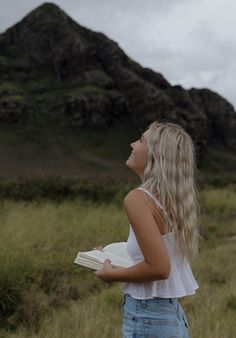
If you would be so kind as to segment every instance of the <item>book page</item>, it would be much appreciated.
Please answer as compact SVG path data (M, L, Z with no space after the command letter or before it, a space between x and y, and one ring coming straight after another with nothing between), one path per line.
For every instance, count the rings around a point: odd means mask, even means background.
M113 243L109 244L103 248L103 252L107 254L107 256L111 261L115 265L119 266L128 267L133 265L133 262L131 258L128 253L127 248L127 243L125 242L115 242L117 243Z
M127 248L127 243L125 242L115 242L117 243L113 243L109 244L103 248L103 251L110 254L117 256L125 260L128 260L128 262L131 258L128 253Z
M113 267L128 267L133 265L133 262L127 251L127 247L126 242L120 242L116 243L112 243L108 245L103 248L103 251L99 250L93 250L85 252L79 252L74 262L80 265L83 265L91 268L93 267L97 267L97 269L102 268L105 259L110 259Z
M97 250L91 250L93 251L81 252L80 251L79 256L82 257L87 257L89 256L90 258L100 262L105 260L107 257L107 256L103 251Z
M85 258L77 257L75 261L73 262L80 265L94 270L98 270L102 269L103 265L103 263L99 263L99 262L92 261L88 258Z

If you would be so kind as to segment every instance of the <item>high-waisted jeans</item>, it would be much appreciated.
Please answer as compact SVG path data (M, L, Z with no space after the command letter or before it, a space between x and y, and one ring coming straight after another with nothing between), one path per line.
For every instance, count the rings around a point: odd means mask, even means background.
M183 309L177 298L162 298L156 297L152 299L139 300L132 297L128 294L124 294L122 306L123 321L122 326L122 338L189 338L189 326Z

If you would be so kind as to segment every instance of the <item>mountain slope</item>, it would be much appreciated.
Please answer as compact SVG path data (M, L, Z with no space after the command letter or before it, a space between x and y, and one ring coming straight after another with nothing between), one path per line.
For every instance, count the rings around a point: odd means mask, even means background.
M14 143L20 144L26 142L44 144L45 151L49 151L49 143L57 143L57 135L64 143L61 136L70 133L78 136L69 143L81 144L78 138L83 138L83 133L99 135L97 142L101 143L102 138L101 133L107 134L107 127L112 131L126 126L129 137L125 142L129 143L136 135L139 128L143 128L155 119L165 119L181 124L192 136L200 152L210 146L220 146L236 150L236 114L232 105L219 95L207 89L197 89L185 90L180 86L172 86L162 75L140 65L129 58L116 43L100 33L94 32L76 23L55 4L45 3L30 13L18 23L0 35L0 136L3 129L15 135ZM93 150L88 137L87 138L88 152ZM108 157L112 151L107 149L103 156Z

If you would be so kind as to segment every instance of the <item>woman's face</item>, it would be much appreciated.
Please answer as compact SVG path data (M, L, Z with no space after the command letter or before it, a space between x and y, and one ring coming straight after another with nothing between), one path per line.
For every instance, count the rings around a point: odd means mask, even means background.
M144 171L147 165L147 142L149 130L147 130L141 135L140 139L132 143L131 144L132 151L126 163L127 166L134 171L142 178L143 176Z

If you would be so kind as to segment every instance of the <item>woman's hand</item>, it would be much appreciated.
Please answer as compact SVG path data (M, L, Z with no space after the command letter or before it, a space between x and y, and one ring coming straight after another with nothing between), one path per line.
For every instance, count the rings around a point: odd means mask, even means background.
M98 250L102 251L103 247L101 246L95 246L93 250Z
M114 269L111 264L111 263L110 259L106 259L104 262L103 267L102 269L94 272L95 275L103 281L106 282L113 282L112 278L112 274L111 273Z

